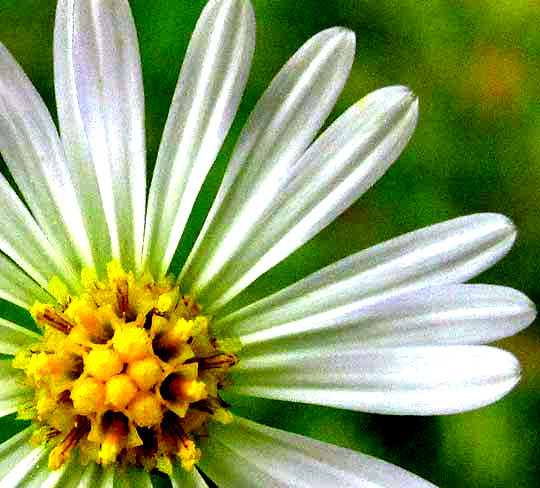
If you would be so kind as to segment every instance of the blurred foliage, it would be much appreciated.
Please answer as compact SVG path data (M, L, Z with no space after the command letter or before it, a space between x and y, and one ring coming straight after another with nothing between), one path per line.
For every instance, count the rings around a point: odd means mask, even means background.
M419 95L421 115L416 134L400 159L373 189L312 241L253 284L237 303L262 296L352 252L408 231L460 215L486 211L506 214L516 223L520 236L510 255L476 281L499 283L518 288L538 302L540 214L538 203L540 183L540 63L539 2L524 0L433 0L425 3L411 0L254 0L257 23L257 45L250 79L235 125L206 183L173 265L178 267L187 254L214 196L237 134L256 101L282 64L313 34L334 24L348 27L357 34L357 54L351 77L330 119L334 118L360 97L383 85L407 84ZM526 331L501 343L521 359L525 378L515 391L494 406L465 414L438 418L389 417L238 397L233 398L236 411L261 422L369 453L402 466L443 487L537 487L540 474L537 459L539 448L540 366L539 327L535 324ZM146 98L148 165L152 167L185 49L204 1L162 0L130 0L139 34ZM55 114L52 62L53 0L0 0L0 39L16 57ZM10 307L5 306L2 315L12 316Z

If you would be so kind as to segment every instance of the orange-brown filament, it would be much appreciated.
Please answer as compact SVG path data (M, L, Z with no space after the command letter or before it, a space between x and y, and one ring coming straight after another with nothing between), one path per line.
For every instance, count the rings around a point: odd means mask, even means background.
M180 442L185 449L189 448L189 444L190 438L180 423L179 419L176 415L169 412L166 418L166 424L165 422L162 424L166 425L166 429L168 433L172 438L178 449L180 449Z
M122 317L127 314L130 308L129 304L128 285L127 281L122 280L117 283L117 303L120 317Z
M236 357L232 354L224 353L220 353L215 355L204 357L197 357L191 358L185 361L186 364L190 363L197 362L199 371L201 371L225 367L231 367L235 365L237 361Z
M54 469L58 469L68 459L71 454L71 451L76 447L80 440L84 438L89 434L91 426L90 421L88 418L82 416L78 416L76 422L76 426L68 433L64 439L51 453L49 460L50 466Z
M38 315L37 319L43 321L48 325L61 332L67 335L70 332L74 325L70 320L65 317L65 315L60 312L55 311L53 308L48 308Z
M58 403L66 403L72 400L70 398L71 393L70 390L64 390L59 394L57 399Z

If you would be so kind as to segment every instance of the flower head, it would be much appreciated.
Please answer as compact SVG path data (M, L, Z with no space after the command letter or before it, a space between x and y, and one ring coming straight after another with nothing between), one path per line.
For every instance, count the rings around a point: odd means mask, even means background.
M416 125L419 104L409 89L398 85L368 94L317 136L345 83L354 55L354 34L343 28L327 29L306 42L275 77L243 129L203 229L178 275L169 268L197 195L233 121L247 79L254 46L254 15L249 0L210 0L197 24L180 73L147 197L142 78L135 29L127 0L58 0L54 38L54 64L59 133L36 90L7 50L0 45L0 150L25 201L0 177L0 205L4 224L0 229L0 297L29 310L42 331L41 335L2 319L0 353L15 357L1 360L0 404L3 415L16 411L34 424L0 446L0 476L3 486L26 484L101 486L116 479L149 484L149 470L167 472L174 485L206 486L194 464L219 485L432 486L413 475L371 457L236 418L220 395L224 391L373 412L422 415L461 412L498 400L519 381L519 364L509 352L481 345L516 332L534 320L534 307L522 293L504 287L461 284L502 258L515 240L515 228L505 217L494 214L471 215L413 232L350 256L267 298L230 312L223 308L251 283L314 236L373 185L404 149Z

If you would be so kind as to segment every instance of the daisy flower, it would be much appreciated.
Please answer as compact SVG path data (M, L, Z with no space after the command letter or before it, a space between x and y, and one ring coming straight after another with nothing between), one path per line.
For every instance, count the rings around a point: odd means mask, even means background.
M248 0L210 0L198 22L184 60L147 194L143 88L136 32L127 0L58 0L54 36L54 70L59 132L36 90L7 50L0 46L0 150L19 193L0 177L0 297L30 311L42 334L1 319L0 412L31 420L33 424L0 446L1 487L151 486L150 472L157 469L169 475L172 486L204 487L201 471L219 486L341 486L417 487L433 485L395 466L362 454L234 417L221 391L388 414L448 414L480 407L503 397L519 380L519 364L511 354L482 344L516 333L531 322L536 312L530 301L518 291L497 286L461 284L502 258L515 240L515 229L506 217L494 214L470 215L410 233L350 256L273 295L234 311L224 311L234 297L335 219L381 176L406 145L417 123L418 103L409 89L397 85L367 95L318 135L345 82L353 62L355 35L343 28L330 28L309 39L274 78L242 130L216 198L192 251L177 276L168 270L202 184L233 121L248 75L255 39L254 13Z

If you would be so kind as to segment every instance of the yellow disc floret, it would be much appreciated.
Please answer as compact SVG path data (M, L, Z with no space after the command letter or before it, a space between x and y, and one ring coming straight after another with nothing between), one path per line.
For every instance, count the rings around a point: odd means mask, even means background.
M147 391L140 391L130 403L128 407L128 412L129 416L135 423L137 425L141 427L150 427L160 424L163 417L161 403L155 395Z
M86 378L81 378L75 382L71 391L70 397L73 403L73 406L77 413L84 415L90 415L97 412L103 408L105 397L105 385L97 379L92 377L84 377Z
M133 380L136 383L140 390L149 390L156 385L163 375L163 371L157 359L153 357L149 357L131 362L128 366L126 372Z
M84 359L85 372L94 377L102 381L106 381L113 376L119 374L123 368L123 363L117 352L111 349L92 349Z
M124 363L128 363L145 357L152 353L152 346L150 338L146 330L137 327L123 326L116 330L113 337L113 346Z
M120 410L126 407L129 402L133 399L138 390L136 385L128 375L124 374L120 374L110 378L106 383L106 390L105 401L107 406L114 410Z
M66 286L57 278L52 279L49 292L58 301L53 304L36 303L31 309L32 315L43 332L43 340L17 355L13 362L14 367L25 371L27 384L35 390L32 406L25 405L20 411L21 417L33 419L36 427L34 440L51 444L49 467L57 470L70 458L74 449L79 448L81 463L95 462L106 465L117 463L124 465L134 464L170 473L175 459L186 469L192 469L202 456L197 444L198 435L210 419L225 423L232 419L226 404L218 395L229 369L236 363L238 340L212 337L208 318L200 314L201 308L192 297L182 295L172 277L156 283L147 275L136 276L123 270L118 262L107 265L107 281L100 281L93 270L83 269L81 280L83 294L71 297Z

